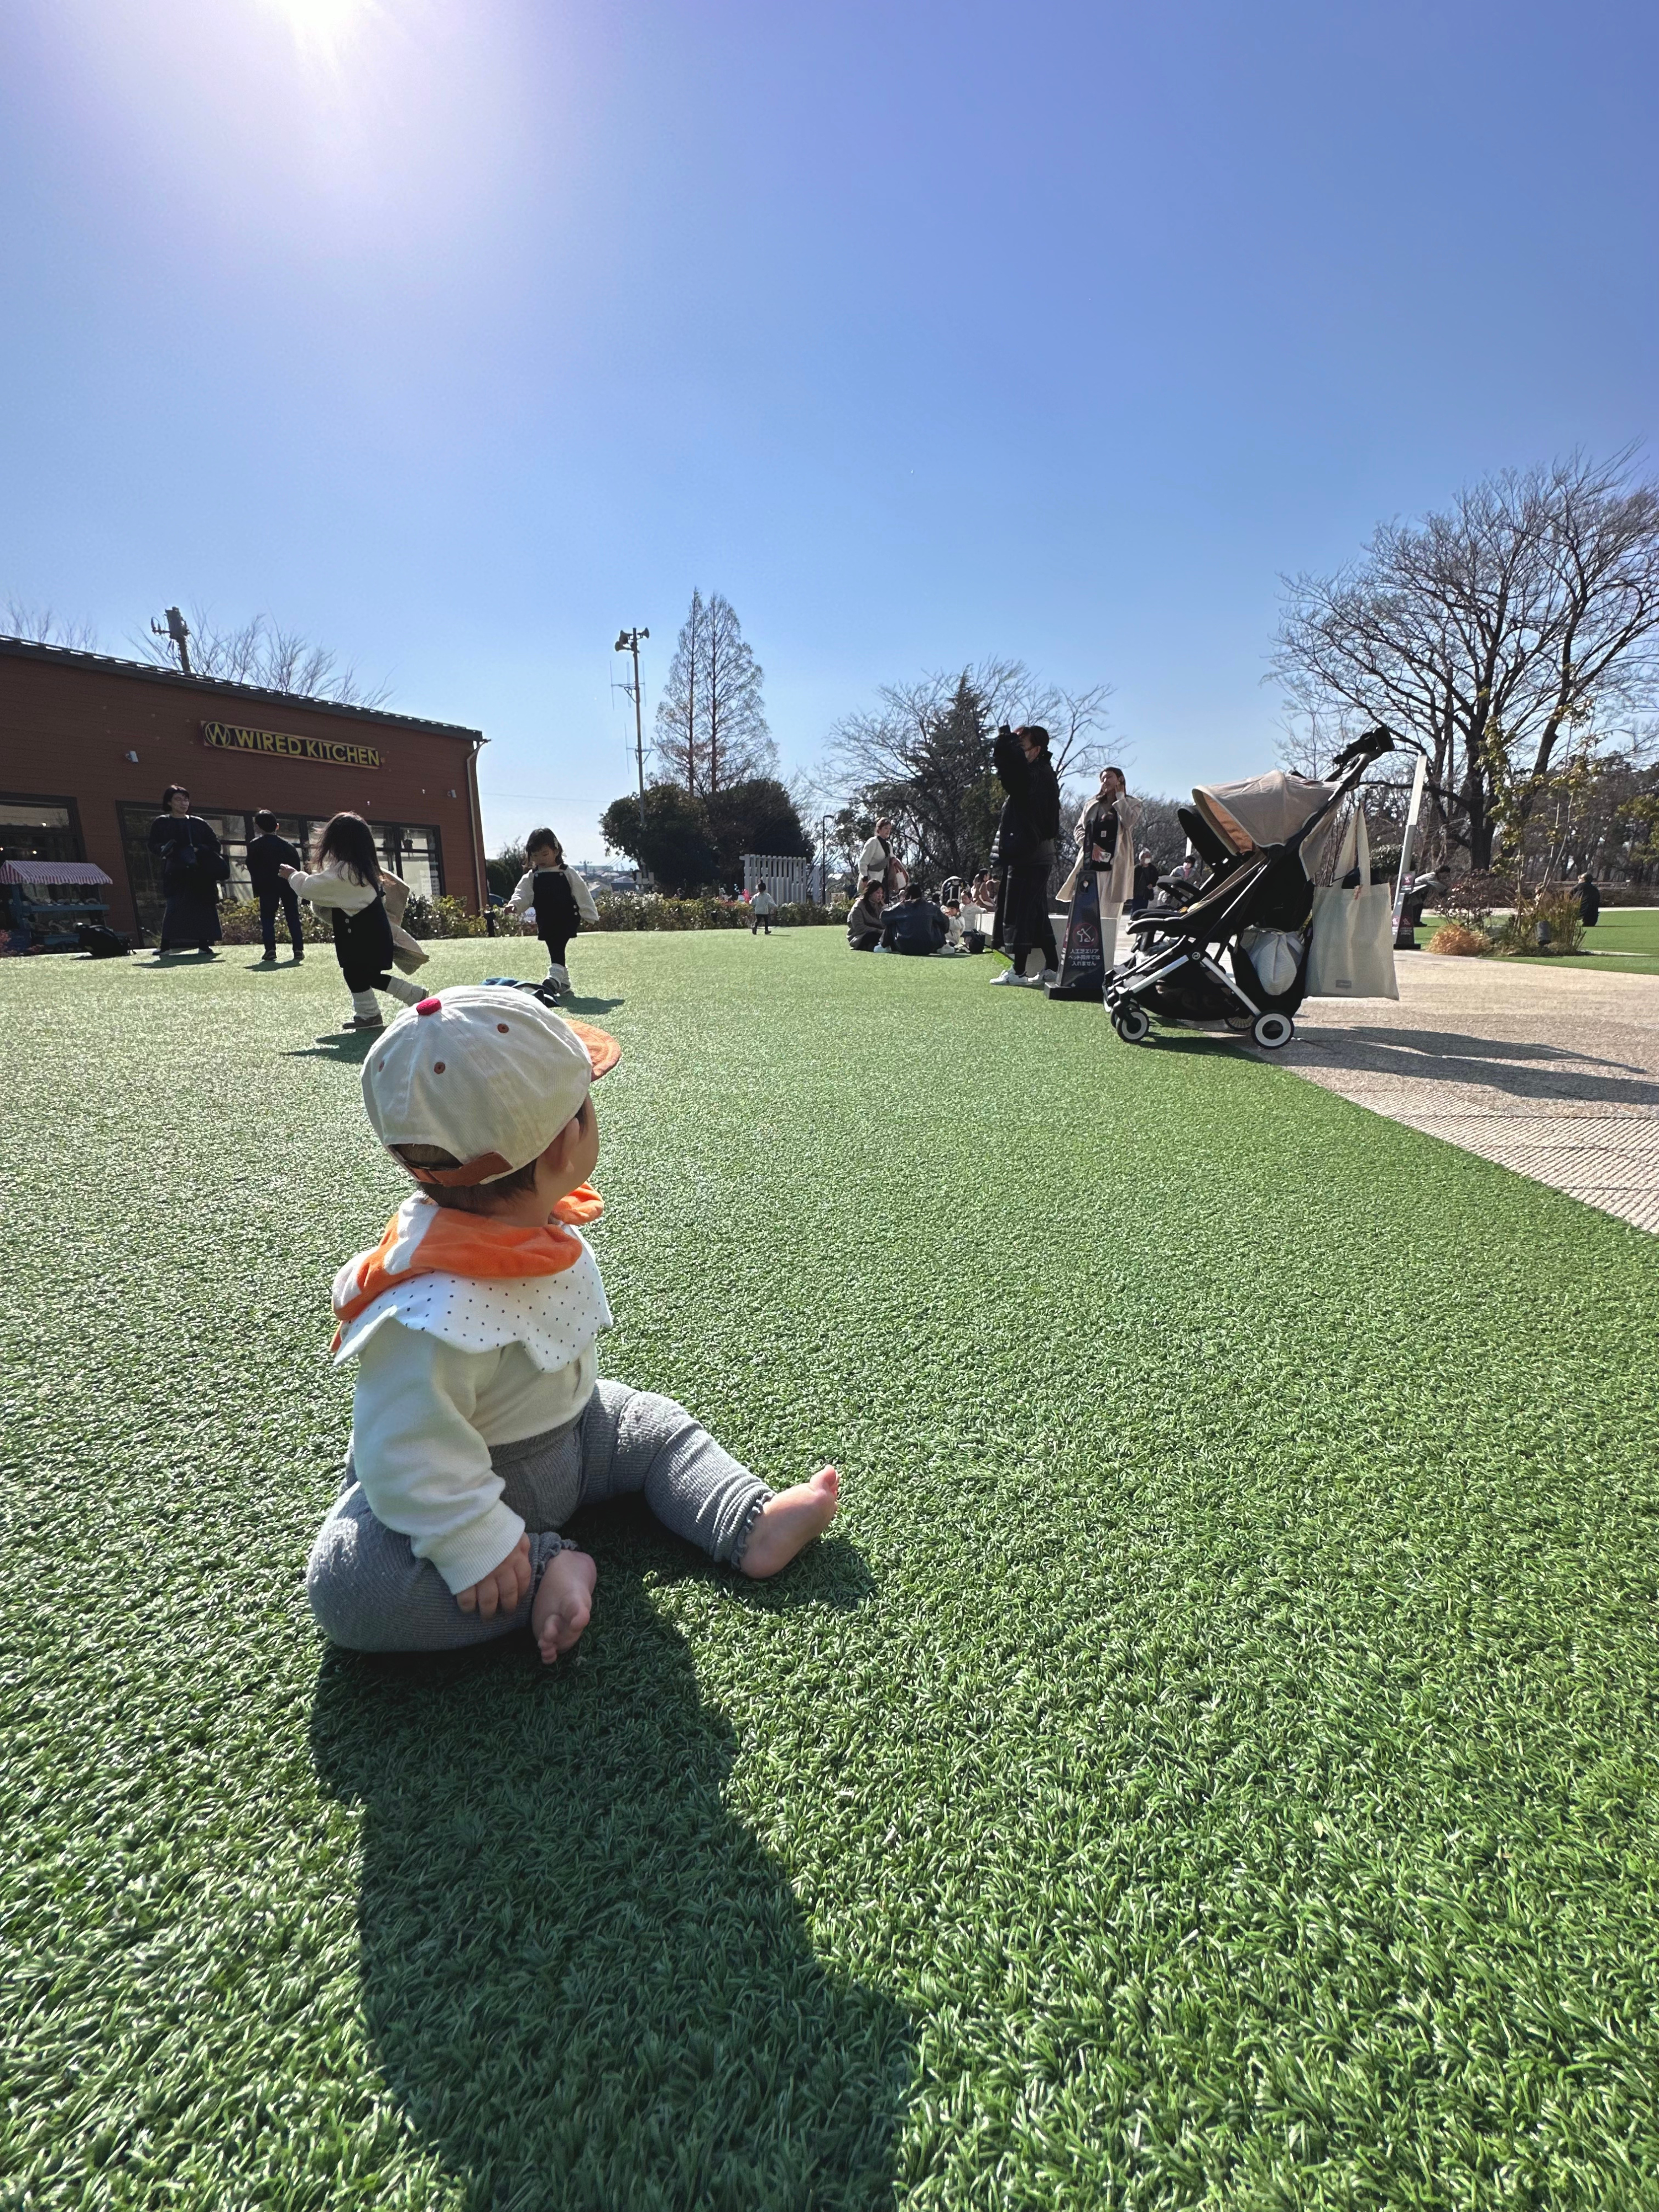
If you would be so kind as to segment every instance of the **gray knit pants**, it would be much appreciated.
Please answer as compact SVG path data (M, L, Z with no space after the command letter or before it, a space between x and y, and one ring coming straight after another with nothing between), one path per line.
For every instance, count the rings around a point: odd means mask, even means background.
M305 1587L314 1617L335 1644L364 1651L431 1651L475 1645L526 1626L541 1572L568 1541L556 1532L579 1506L640 1492L662 1524L718 1561L736 1563L770 1490L736 1462L678 1402L612 1382L599 1382L582 1415L559 1429L490 1449L491 1468L504 1482L501 1502L524 1518L531 1546L532 1590L516 1611L488 1620L461 1611L436 1568L415 1556L410 1539L377 1521L348 1460L345 1486L318 1533L307 1565Z

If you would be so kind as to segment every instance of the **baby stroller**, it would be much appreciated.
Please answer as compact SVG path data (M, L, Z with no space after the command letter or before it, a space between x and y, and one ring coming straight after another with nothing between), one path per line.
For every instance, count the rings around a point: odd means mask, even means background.
M1343 749L1327 782L1279 770L1238 783L1199 787L1176 816L1203 867L1193 880L1161 878L1153 904L1127 921L1133 950L1106 978L1103 1000L1119 1037L1132 1044L1146 1041L1154 1018L1188 1025L1224 1025L1270 1051L1290 1043L1305 989L1314 872L1339 810L1375 760L1395 747L1393 735L1380 727Z

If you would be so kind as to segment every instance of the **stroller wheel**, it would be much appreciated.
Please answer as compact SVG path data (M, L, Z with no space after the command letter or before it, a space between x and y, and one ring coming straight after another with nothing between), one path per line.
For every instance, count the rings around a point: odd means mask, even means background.
M1282 1012L1267 1012L1257 1016L1249 1027L1253 1042L1262 1049L1273 1050L1281 1048L1291 1042L1295 1034L1293 1020Z
M1113 1015L1113 1025L1120 1038L1127 1043L1135 1044L1144 1042L1150 1032L1151 1020L1145 1009L1133 1000Z

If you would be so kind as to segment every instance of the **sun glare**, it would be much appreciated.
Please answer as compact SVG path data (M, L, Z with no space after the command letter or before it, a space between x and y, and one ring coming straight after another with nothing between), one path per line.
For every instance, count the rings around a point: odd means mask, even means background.
M265 0L265 4L288 24L298 46L308 52L334 59L371 10L374 0Z

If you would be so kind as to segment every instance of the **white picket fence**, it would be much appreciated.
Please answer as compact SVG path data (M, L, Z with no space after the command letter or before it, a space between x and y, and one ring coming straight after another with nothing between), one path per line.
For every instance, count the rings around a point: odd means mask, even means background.
M818 860L795 856L745 854L742 855L744 893L752 892L763 879L770 894L781 903L824 902L823 870Z

